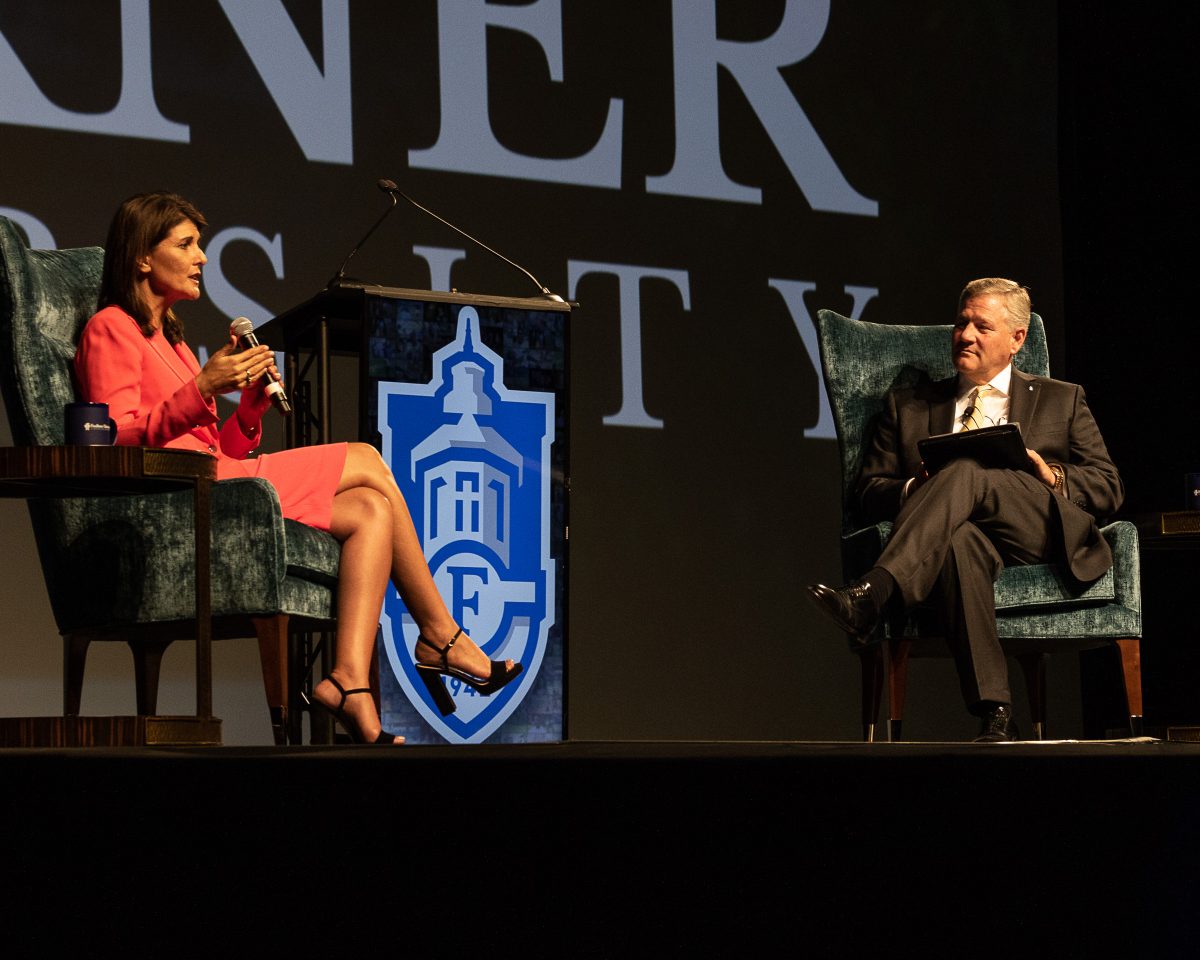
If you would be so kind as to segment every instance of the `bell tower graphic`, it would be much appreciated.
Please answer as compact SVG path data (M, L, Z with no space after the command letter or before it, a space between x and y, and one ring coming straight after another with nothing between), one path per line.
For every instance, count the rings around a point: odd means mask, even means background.
M550 448L554 438L554 394L511 390L503 385L503 359L481 342L476 308L464 305L458 313L456 339L435 352L429 384L380 382L378 409L384 456L402 489L436 583L454 618L491 659L511 658L525 664L523 675L491 697L482 697L456 681L446 684L455 701L455 713L442 718L416 674L413 653L418 628L393 588L388 591L383 614L384 647L397 680L417 712L449 742L480 742L501 726L535 683L554 616L554 570L550 555Z

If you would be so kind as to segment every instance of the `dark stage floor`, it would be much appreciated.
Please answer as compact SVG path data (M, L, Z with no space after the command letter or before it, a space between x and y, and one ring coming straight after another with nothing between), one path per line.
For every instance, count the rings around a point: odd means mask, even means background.
M0 751L7 917L17 919L18 942L41 946L58 937L93 948L92 925L63 921L64 911L104 928L161 924L158 943L215 949L236 925L278 949L370 942L411 957L487 952L503 941L509 951L554 956L743 955L760 946L785 955L859 955L867 949L938 956L1193 956L1199 835L1200 744L1115 741L978 745L954 743L572 743L519 746L371 748L168 748Z

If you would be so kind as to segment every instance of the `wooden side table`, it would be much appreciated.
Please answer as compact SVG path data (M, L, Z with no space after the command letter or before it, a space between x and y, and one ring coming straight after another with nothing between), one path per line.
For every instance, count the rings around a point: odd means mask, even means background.
M1138 519L1142 572L1143 620L1144 628L1142 668L1146 696L1158 735L1171 739L1196 740L1200 734L1200 651L1195 642L1196 632L1195 584L1200 572L1200 533L1192 517L1182 511L1151 514Z
M216 476L216 459L204 453L186 450L120 446L0 447L0 496L8 498L62 498L139 495L191 488L194 493L196 588L196 715L192 717L79 717L0 718L0 745L19 746L127 745L153 743L221 744L220 720L212 716L210 517L211 486Z

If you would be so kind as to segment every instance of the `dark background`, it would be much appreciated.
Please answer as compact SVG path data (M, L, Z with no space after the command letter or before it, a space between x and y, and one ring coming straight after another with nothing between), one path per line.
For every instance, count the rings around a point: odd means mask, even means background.
M1194 379L1195 323L1190 303L1194 285L1197 148L1189 133L1195 122L1196 86L1188 37L1200 22L1193 8L1168 3L1148 5L1133 15L1103 5L1060 4L1060 58L1061 94L1060 155L1066 319L1066 377L1086 384L1090 401L1127 487L1122 515L1139 523L1142 546L1143 641L1142 668L1147 725L1155 734L1172 724L1193 725L1199 718L1200 653L1195 646L1194 584L1200 571L1200 550L1160 536L1156 511L1184 509L1184 473L1200 470L1197 423L1191 409ZM1089 729L1120 729L1120 699L1106 682L1113 666L1103 650L1083 654L1084 714Z
M839 464L835 441L804 436L818 421L818 375L773 279L813 282L805 306L851 312L847 285L877 288L862 317L876 322L949 323L960 286L976 276L1010 276L1028 285L1048 327L1052 373L1084 383L1136 510L1181 507L1183 471L1199 468L1182 364L1190 346L1188 300L1194 87L1185 67L1194 15L1175 5L1153 5L1135 15L1091 4L1030 2L834 2L822 41L809 57L780 71L850 185L880 206L877 218L812 210L732 76L718 74L722 166L734 181L762 188L761 205L647 193L645 179L667 173L675 155L671 4L660 2L563 4L563 83L552 83L537 42L513 29L488 29L488 108L494 135L512 151L549 158L581 155L599 138L611 97L624 99L620 189L410 168L407 151L433 146L440 122L437 4L357 2L350 7L354 164L307 161L218 3L149 4L155 102L164 116L192 127L188 144L0 124L0 205L37 215L61 246L100 244L115 204L131 193L164 186L191 197L209 217L209 236L235 225L283 237L282 279L253 244L229 244L220 268L236 289L275 314L319 290L385 202L372 185L381 175L527 266L550 288L567 295L568 262L593 261L687 271L689 299L663 279L640 284L644 407L663 429L604 426L621 405L621 346L616 278L594 273L579 281L572 331L572 473L569 656L570 736L588 739L844 739L858 736L858 669L839 635L812 614L800 594L803 583L838 576ZM120 4L109 3L0 4L0 31L50 100L76 111L107 111L120 92ZM51 713L58 707L60 656L23 506L0 503L5 651L0 689L12 714ZM412 245L464 247L458 237L412 209L400 209L354 261L352 273L385 284L427 288L430 275ZM229 742L268 742L253 642L217 645L217 705ZM948 661L914 663L905 735L952 740L972 733ZM132 681L123 651L94 652L84 712L131 713ZM473 248L451 273L458 289L515 296L532 292L522 276ZM718 37L756 42L778 29L782 2L717 3ZM1073 656L1051 663L1051 734L1080 735L1080 688ZM216 348L229 321L207 298L185 310L190 343ZM162 710L188 709L189 653L168 654ZM320 3L283 3L312 55L322 51Z

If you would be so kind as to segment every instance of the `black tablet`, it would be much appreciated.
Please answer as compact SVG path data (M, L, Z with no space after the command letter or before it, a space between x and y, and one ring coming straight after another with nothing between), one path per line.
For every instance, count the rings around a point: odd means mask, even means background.
M927 471L931 475L952 460L965 457L977 460L982 466L1020 470L1032 469L1018 423L1014 422L955 433L941 434L918 441L918 449Z

